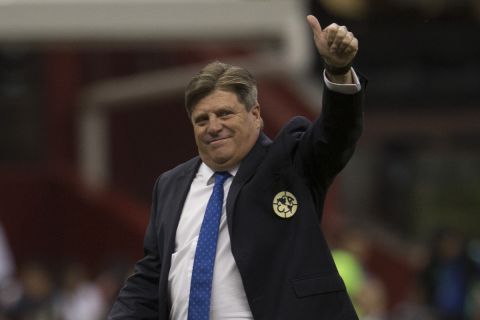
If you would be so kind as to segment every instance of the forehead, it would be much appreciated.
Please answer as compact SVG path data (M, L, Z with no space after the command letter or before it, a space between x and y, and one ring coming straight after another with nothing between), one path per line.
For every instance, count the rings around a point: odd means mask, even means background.
M217 89L205 97L200 100L194 107L192 111L192 114L203 112L210 112L220 108L232 108L245 107L239 101L237 96L235 93L228 91Z

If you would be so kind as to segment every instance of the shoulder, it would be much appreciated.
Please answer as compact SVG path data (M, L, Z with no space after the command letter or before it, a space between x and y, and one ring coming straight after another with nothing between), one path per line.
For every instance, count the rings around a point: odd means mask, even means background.
M156 185L174 182L175 180L179 178L197 171L198 168L201 163L200 158L197 156L185 162L180 164L173 168L161 174L157 179Z
M292 118L284 125L275 138L275 140L289 138L300 138L303 134L312 124L312 122L306 118L302 116L297 116Z
M284 166L285 162L290 163L293 155L296 151L300 142L303 138L306 131L310 129L312 124L311 121L304 117L301 116L297 116L290 119L280 130L273 140L273 141L268 140L268 143L264 144L266 153L266 155L263 159L264 163L275 166L281 165Z

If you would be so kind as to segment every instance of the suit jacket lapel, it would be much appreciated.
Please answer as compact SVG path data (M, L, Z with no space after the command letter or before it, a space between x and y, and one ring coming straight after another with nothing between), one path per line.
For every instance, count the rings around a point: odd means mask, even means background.
M164 292L163 297L163 305L161 304L167 311L167 306L170 305L168 290L168 275L171 263L171 256L175 249L175 239L178 225L183 208L185 200L189 191L190 186L201 163L200 157L195 157L187 162L185 166L177 176L174 183L169 191L172 193L171 198L172 199L169 203L169 209L167 209L173 213L170 215L166 215L165 224L164 228L161 228L165 231L169 231L165 237L164 256L163 255L164 263L163 271L160 280L160 288L162 288Z
M167 251L170 255L174 251L176 231L187 195L189 191L192 182L194 178L201 163L200 157L196 157L188 162L183 171L178 176L175 182L175 186L172 186L173 197L171 202L171 209L173 213L169 222L165 229L168 230L173 230L170 237L168 242Z
M242 187L250 178L255 172L258 166L264 157L268 146L272 141L262 132L259 137L257 141L252 149L242 161L240 165L239 169L233 181L228 194L226 207L227 219L228 227L231 235L232 234L234 209L233 210L238 194Z

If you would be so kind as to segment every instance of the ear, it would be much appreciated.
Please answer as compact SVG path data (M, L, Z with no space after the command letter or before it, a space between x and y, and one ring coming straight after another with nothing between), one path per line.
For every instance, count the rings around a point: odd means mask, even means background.
M260 105L257 103L250 111L254 118L257 126L257 128L261 128L263 125L263 121L261 117L260 109Z
M255 119L259 119L261 117L260 114L260 105L257 103L256 105L252 107L250 111L255 118Z

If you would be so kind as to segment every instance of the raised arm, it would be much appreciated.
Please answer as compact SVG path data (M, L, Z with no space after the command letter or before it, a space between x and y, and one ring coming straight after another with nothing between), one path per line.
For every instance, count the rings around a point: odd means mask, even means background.
M343 92L339 90L324 90L321 116L303 133L295 158L296 164L302 174L312 184L312 191L320 191L325 192L333 179L346 164L353 153L355 145L362 130L362 107L365 85L363 84L352 92ZM313 32L315 44L325 63L326 75L330 81L338 84L342 87L350 87L354 83L354 73L350 66L358 50L358 41L350 31L344 26L340 26L334 23L323 29L317 19L311 15L306 18Z

